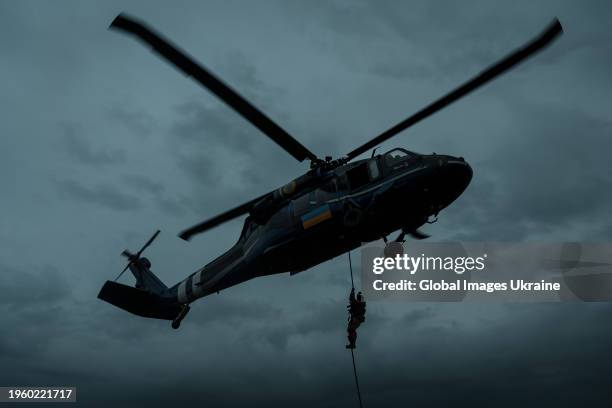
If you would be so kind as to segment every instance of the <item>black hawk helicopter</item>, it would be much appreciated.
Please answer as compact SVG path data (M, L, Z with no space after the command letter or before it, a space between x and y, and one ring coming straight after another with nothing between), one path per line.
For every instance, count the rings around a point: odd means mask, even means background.
M289 272L295 274L358 247L363 243L383 238L395 231L401 231L394 242L402 242L407 234L419 240L428 237L417 229L436 218L439 212L459 197L472 179L472 169L463 158L437 154L425 155L399 148L366 159L354 160L359 156L457 100L505 72L548 45L563 31L556 19L538 36L446 95L340 158L321 159L212 73L144 24L120 13L109 27L135 35L177 68L214 94L300 162L310 160L309 171L280 188L265 194L185 230L179 236L185 240L235 218L247 214L241 234L236 244L225 253L169 289L151 272L149 260L140 255L155 238L159 231L135 254L124 251L129 263L115 281L106 281L99 294L99 298L137 315L154 318L172 320L172 327L176 329L189 310L189 304L197 299L259 276ZM136 288L115 282L129 267L136 279Z

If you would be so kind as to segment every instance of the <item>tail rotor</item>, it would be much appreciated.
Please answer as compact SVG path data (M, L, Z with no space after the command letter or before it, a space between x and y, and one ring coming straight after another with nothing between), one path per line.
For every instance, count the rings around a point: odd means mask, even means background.
M115 282L128 270L129 266L138 260L140 256L149 245L156 239L160 232L158 229L153 235L143 246L136 254L133 254L127 250L125 250L120 254L128 259L128 263L118 276L114 280Z

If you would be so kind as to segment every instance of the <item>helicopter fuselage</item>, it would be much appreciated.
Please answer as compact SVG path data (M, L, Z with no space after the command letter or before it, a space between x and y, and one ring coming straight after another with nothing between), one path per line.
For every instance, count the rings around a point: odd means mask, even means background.
M466 188L472 178L472 169L462 158L442 155L421 155L401 149L395 149L388 153L337 167L319 187L288 199L262 226L248 216L238 241L232 248L170 289L168 295L176 298L178 303L184 304L259 276L282 273L298 273L358 247L363 243L380 239L397 230L413 231L456 199Z

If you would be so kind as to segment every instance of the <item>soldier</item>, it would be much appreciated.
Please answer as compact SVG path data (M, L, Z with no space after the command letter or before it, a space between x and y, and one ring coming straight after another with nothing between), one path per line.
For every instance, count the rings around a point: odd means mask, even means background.
M361 292L358 292L357 297L355 295L354 287L351 291L349 298L349 304L347 307L349 311L349 316L347 330L349 344L345 345L347 349L353 349L356 347L357 329L365 320L366 303Z

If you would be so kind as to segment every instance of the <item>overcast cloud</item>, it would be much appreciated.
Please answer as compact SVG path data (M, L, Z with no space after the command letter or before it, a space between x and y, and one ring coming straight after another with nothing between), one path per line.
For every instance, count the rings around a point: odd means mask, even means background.
M0 1L0 60L2 119L0 123L0 180L2 211L0 218L0 385L76 385L82 406L192 406L348 407L357 405L350 356L344 348L345 301L350 285L346 255L291 277L284 275L261 278L198 301L178 332L167 322L135 317L96 299L100 286L123 269L122 249L138 249L158 227L163 232L147 252L159 277L170 286L233 245L243 221L235 220L187 243L175 236L181 229L283 184L307 170L224 105L134 39L106 29L118 12L128 12L150 23L233 86L317 154L340 156L408 116L538 33L557 15L566 32L552 47L490 85L381 146L381 151L399 145L424 153L434 152L466 157L475 172L469 189L426 230L435 240L538 241L609 241L612 237L611 207L612 93L612 5L606 1L325 1L57 1ZM369 303L367 321L360 330L357 357L365 406L447 407L452 406L609 406L612 329L609 304L502 305Z

